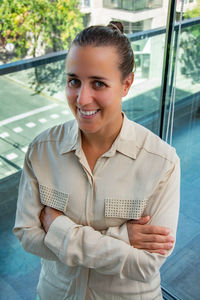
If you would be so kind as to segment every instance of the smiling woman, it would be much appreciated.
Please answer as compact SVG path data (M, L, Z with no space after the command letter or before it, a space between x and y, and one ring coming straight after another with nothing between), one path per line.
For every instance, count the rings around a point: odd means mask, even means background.
M85 29L76 37L71 46L66 61L67 76L66 93L68 103L76 119L51 128L41 134L31 143L27 152L20 185L15 227L14 232L26 250L42 258L42 268L38 285L39 300L62 300L66 299L75 300L120 300L124 299L137 300L162 300L159 269L174 247L179 207L179 180L180 176L179 163L175 150L147 129L129 120L121 110L122 99L128 92L133 82L134 57L129 40L124 34L121 23L115 22L106 26L93 26Z
M102 46L97 47L91 46L84 46L73 45L70 50L67 58L66 67L68 73L67 78L66 94L69 105L77 120L79 127L85 134L87 136L91 133L96 133L97 139L101 145L106 136L115 138L119 132L122 124L121 104L121 100L128 92L133 80L133 75L132 71L122 82L121 77L121 73L118 67L118 55L114 47ZM113 141L114 140L110 140L110 147Z

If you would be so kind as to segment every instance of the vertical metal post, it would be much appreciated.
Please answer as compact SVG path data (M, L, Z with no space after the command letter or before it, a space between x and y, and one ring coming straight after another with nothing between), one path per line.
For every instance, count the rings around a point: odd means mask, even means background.
M164 128L164 118L166 102L167 91L168 83L169 70L170 70L169 66L170 62L170 55L172 48L172 40L174 28L175 15L176 7L176 0L169 0L168 11L168 15L167 19L166 30L165 47L163 64L162 81L161 87L160 102L160 122L159 135L162 139L163 138L164 131L163 133Z
M175 73L175 67L176 59L177 51L178 35L179 34L178 30L175 30L174 44L174 48L172 60L171 75L169 87L170 87L169 98L171 97L173 86L174 77Z

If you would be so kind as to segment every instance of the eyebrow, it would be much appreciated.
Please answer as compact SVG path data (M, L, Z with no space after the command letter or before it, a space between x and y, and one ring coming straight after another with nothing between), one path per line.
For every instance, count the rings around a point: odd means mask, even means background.
M104 80L109 80L107 78L98 76L90 76L89 79ZM78 79L78 76L74 73L67 73L65 74L71 77L77 77Z

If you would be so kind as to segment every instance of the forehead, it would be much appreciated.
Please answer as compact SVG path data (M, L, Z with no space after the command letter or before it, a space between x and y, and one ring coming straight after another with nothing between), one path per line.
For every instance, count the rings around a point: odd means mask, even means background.
M90 75L94 75L107 76L115 74L120 72L118 67L119 63L119 59L115 47L109 46L104 46L106 47L101 46L97 47L91 46L81 46L73 45L70 49L66 61L66 66L67 72L77 74L81 74L90 73Z

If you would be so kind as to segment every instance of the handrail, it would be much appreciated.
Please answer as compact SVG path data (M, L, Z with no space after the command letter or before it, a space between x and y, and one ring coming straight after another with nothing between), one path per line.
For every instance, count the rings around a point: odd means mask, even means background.
M20 60L19 61L6 64L0 65L0 75L3 75L11 73L16 72L35 67L49 63L55 62L58 61L63 60L65 59L67 54L67 50L62 50L64 51L55 52L35 58ZM133 34L129 34L128 36L131 41L134 41L144 39L166 33L166 29L167 28L163 27L162 28L158 28L139 32ZM182 21L182 28L184 28L198 24L200 24L200 17L199 17L191 19ZM177 31L179 26L179 22L178 21L175 25L175 31Z
M163 27L161 28L152 29L148 30L139 32L132 34L128 34L129 39L132 41L140 40L143 39L155 36L166 33L166 27ZM186 27L195 25L200 24L200 17L196 17L198 18L189 19L182 21L181 26L182 28L186 28ZM174 30L177 31L178 31L180 22L176 22L175 27L174 25Z
M38 57L34 58L26 59L1 65L0 66L0 75L4 75L7 74L24 70L42 65L58 61L63 60L66 58L67 51L66 50L62 50L62 51L55 52Z

